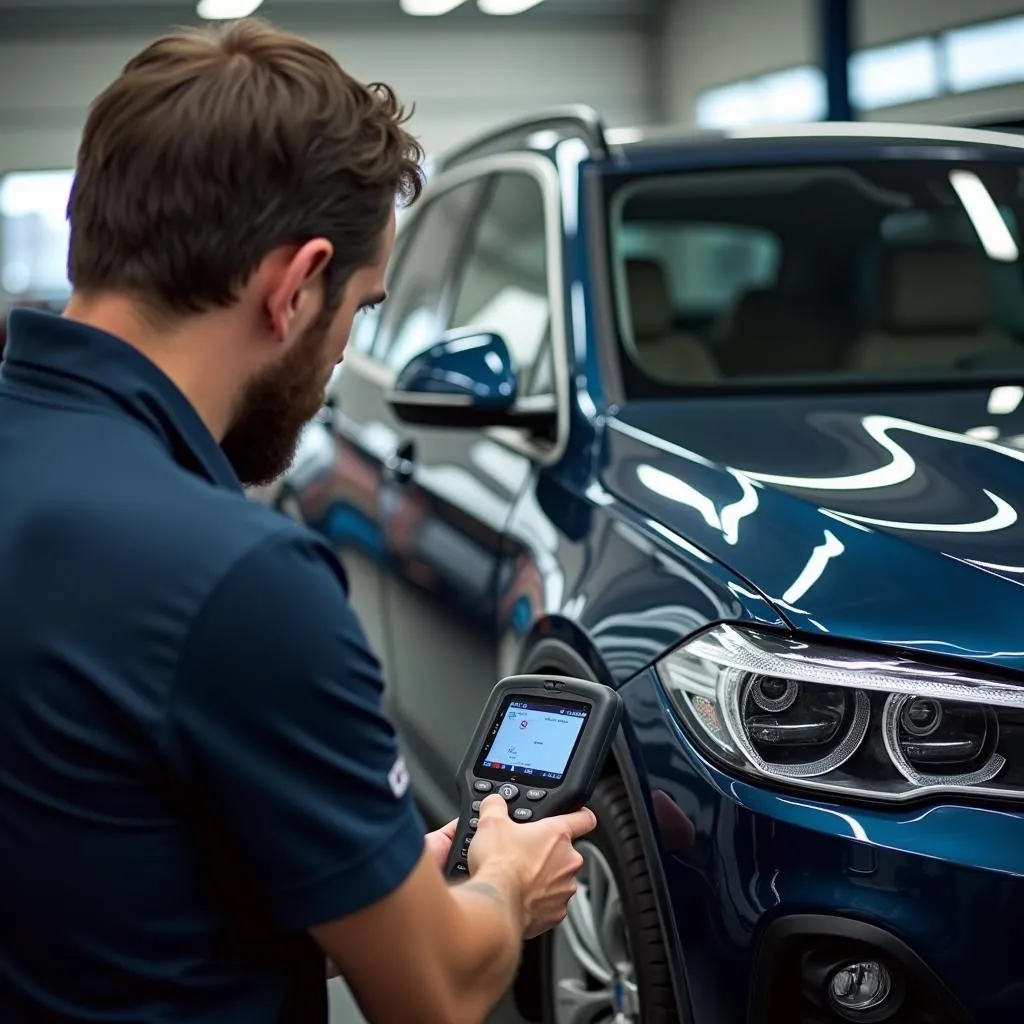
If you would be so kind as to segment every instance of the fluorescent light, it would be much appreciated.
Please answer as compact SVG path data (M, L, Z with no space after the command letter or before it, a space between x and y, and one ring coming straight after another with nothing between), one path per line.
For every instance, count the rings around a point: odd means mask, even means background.
M253 14L261 5L264 0L198 0L196 11L199 17L208 20L230 20L244 18Z
M988 257L994 260L1009 262L1018 260L1018 248L1008 228L991 195L979 177L971 171L955 170L949 174L951 183L966 211Z
M407 14L413 16L439 16L447 14L463 4L467 0L400 0L401 9Z
M505 16L520 14L538 5L543 0L477 0L477 5L480 11L488 15Z

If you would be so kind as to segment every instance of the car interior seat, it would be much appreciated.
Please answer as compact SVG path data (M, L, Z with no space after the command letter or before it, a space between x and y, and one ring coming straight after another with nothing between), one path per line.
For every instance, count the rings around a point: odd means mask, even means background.
M1013 339L993 322L991 284L981 253L973 245L952 244L900 245L885 252L879 261L876 326L863 334L853 347L850 369L867 373L919 368L926 369L954 368L960 360L988 351L1013 347Z
M717 327L716 356L723 370L730 376L773 376L825 373L836 369L846 337L841 317L818 305L811 296L804 298L774 289L751 289L742 294Z
M720 377L715 362L699 338L674 326L672 305L666 274L659 262L646 259L631 259L626 262L628 297L636 362L647 376L662 383L680 385L712 381Z

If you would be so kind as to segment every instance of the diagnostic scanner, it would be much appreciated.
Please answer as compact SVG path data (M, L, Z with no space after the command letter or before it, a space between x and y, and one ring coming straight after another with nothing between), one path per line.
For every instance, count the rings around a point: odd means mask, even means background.
M460 819L446 868L446 875L453 880L468 877L468 851L478 824L478 812L483 799L493 792L505 799L512 820L523 823L575 810L585 805L594 790L621 718L621 698L617 692L604 685L572 677L521 674L503 679L493 688L458 773Z

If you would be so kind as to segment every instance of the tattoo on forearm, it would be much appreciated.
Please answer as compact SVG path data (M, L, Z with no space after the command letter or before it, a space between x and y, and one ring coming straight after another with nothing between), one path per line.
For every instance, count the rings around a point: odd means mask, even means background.
M463 890L475 892L501 905L505 905L505 900L501 893L490 883L482 881L466 881L461 887Z

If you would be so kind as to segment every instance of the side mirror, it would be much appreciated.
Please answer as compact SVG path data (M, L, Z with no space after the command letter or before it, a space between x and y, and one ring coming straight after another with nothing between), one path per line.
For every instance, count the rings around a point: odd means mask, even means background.
M411 424L452 428L461 427L514 426L543 430L554 427L557 412L553 401L540 407L533 401L528 409L517 407L517 378L507 344L499 334L471 330L449 332L430 348L416 356L401 370L387 399L398 419Z

